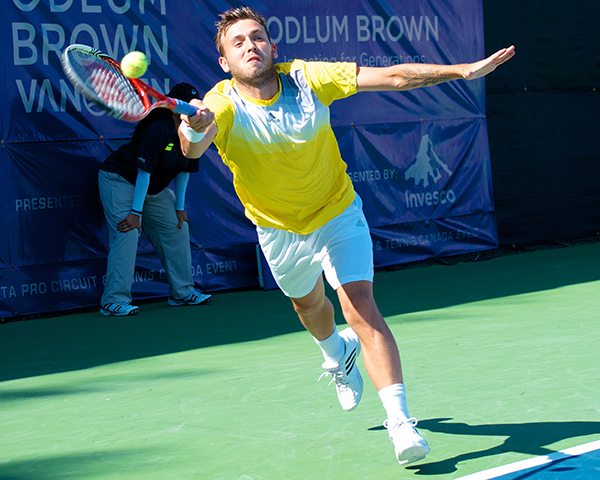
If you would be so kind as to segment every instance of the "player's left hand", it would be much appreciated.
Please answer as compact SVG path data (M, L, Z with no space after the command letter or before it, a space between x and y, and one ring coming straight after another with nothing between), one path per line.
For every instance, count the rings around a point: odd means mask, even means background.
M502 49L485 59L475 63L467 64L463 75L465 79L472 80L480 78L492 72L499 66L511 59L515 54L515 47L511 45L510 47Z

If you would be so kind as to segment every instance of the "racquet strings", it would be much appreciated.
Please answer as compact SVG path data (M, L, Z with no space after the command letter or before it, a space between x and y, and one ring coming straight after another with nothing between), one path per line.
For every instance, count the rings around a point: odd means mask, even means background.
M110 110L117 117L126 116L141 116L145 112L146 107L138 91L133 85L122 73L119 64L110 62L103 58L80 50L75 49L68 52L71 58L70 65L80 84L90 97L90 99Z

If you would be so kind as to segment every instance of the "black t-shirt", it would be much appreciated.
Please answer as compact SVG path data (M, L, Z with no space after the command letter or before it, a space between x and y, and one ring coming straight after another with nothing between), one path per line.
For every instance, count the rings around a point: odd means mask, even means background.
M108 172L117 173L133 185L135 185L139 167L151 174L148 194L154 195L164 190L179 173L184 172L196 173L199 169L199 159L188 159L182 153L176 128L170 112L151 123L146 129L133 136L131 141L123 145L115 151L101 164L100 169Z

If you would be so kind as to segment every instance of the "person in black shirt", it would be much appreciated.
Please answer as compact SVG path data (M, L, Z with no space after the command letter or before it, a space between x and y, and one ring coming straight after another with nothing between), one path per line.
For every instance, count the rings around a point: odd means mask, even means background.
M180 121L179 116L164 108L157 108L137 124L130 141L115 151L101 164L98 177L100 196L109 229L109 250L106 279L101 304L100 315L124 316L137 314L140 308L131 305L131 287L133 282L138 239L142 229L152 244L164 267L169 288L168 305L175 306L205 304L211 300L212 296L195 291L192 274L188 219L184 206L189 174L199 171L199 159L187 159L182 153L177 131ZM192 85L181 83L174 86L168 96L189 102L193 98L199 98L198 92ZM174 181L175 193L167 187Z

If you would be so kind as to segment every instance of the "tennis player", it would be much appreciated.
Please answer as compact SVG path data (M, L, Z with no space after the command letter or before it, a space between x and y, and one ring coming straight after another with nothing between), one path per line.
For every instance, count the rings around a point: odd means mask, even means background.
M323 375L335 382L339 402L344 410L354 410L362 397L363 381L355 361L362 348L366 370L377 389L387 415L386 426L400 465L423 459L431 449L415 428L417 421L408 414L399 353L396 342L373 298L373 247L360 196L355 193L330 125L329 106L332 102L363 91L406 90L459 79L472 80L485 76L516 53L512 45L479 62L446 66L425 64L406 64L377 68L359 67L354 63L293 62L274 64L278 51L270 38L264 18L254 10L243 7L231 9L221 15L215 39L221 68L233 78L219 83L207 93L203 102L193 100L199 111L192 117L183 116L179 132L184 155L196 159L214 142L224 162L232 170L234 187L245 208L246 215L256 226L259 242L279 287L290 299L303 325L313 336L324 356ZM323 275L337 293L348 328L338 332L332 304L325 295Z

